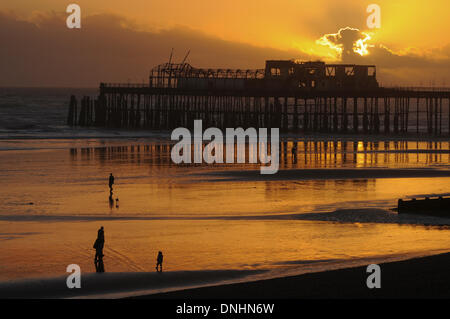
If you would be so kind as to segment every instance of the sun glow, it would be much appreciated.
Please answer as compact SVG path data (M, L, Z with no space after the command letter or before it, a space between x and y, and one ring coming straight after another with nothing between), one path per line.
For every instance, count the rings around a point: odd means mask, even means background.
M362 56L368 55L369 53L368 49L369 47L373 47L375 46L367 43L372 38L370 33L360 32L366 37L363 39L358 39L355 43L353 49L354 52Z
M329 37L333 37L334 38L338 36L338 33L334 34L326 34L316 41L316 43L320 45L327 46L337 52L339 56L342 55L343 49L343 45L341 44L336 44L329 39Z
M375 46L368 43L372 38L373 33L367 32L363 32L358 29L349 27L345 27L340 29L337 33L326 34L316 41L316 44L329 47L331 49L340 57L345 53L352 52L361 56L369 55L369 48Z

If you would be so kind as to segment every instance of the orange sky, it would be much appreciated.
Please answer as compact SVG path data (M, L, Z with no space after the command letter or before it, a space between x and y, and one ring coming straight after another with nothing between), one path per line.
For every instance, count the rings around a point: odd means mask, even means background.
M381 6L381 29L375 31L372 36L371 44L384 47L374 54L369 62L394 67L398 56L408 56L399 63L405 67L409 65L416 66L421 58L438 63L444 62L440 67L449 72L450 48L449 34L450 24L448 13L450 6L448 0L369 0L318 0L312 1L290 0L232 0L222 1L200 0L174 0L170 1L142 0L125 1L121 0L73 0L69 1L55 0L16 0L1 4L0 11L12 13L16 20L40 21L37 17L54 13L66 16L65 9L68 4L76 3L81 6L84 26L89 26L87 18L98 15L118 15L121 25L136 31L144 31L152 33L163 31L182 30L210 39L224 40L232 43L272 49L285 52L293 58L305 58L331 60L339 59L337 52L326 46L321 45L315 42L325 34L336 33L340 28L351 27L366 31L366 7L373 2ZM191 59L196 62L205 60L200 58L199 48L194 44L184 46L173 44L180 60L187 49L191 49ZM393 75L392 81L401 81L399 72L391 69L385 73ZM445 82L447 71L434 76L436 81ZM226 64L233 64L227 59L234 59L231 55L224 54L222 60ZM409 70L404 70L403 80L410 78ZM429 70L425 81L431 81L433 72ZM255 59L259 64L247 67L264 67L259 59ZM387 55L395 55L393 59L388 59Z
M445 0L375 0L317 0L313 1L291 0L232 0L222 1L200 0L174 0L170 1L148 0L80 0L76 1L46 0L15 0L1 6L2 10L12 10L23 16L29 16L34 12L59 11L63 12L68 4L75 3L80 5L83 15L91 15L101 13L113 13L125 16L145 28L168 28L178 25L187 26L227 40L238 41L258 45L286 49L307 44L324 33L334 32L343 27L350 26L364 29L367 16L366 7L373 2L381 6L382 14L382 28L378 32L378 38L388 44L398 46L399 49L412 46L421 48L449 44L450 21L448 18L449 2Z

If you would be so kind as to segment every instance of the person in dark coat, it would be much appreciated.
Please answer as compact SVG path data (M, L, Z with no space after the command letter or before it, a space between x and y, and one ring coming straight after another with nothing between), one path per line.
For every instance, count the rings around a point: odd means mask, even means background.
M98 231L98 235L93 247L96 251L95 257L94 259L94 263L96 270L96 272L104 272L103 255L104 257L103 253L104 241L105 241L104 236L104 229L102 225L101 227Z

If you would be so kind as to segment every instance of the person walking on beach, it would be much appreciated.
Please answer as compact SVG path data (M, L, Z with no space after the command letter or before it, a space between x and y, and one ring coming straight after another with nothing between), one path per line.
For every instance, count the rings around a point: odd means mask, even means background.
M158 252L156 268L157 272L162 272L163 255L161 251ZM158 267L159 265L159 269L158 271Z
M111 193L112 195L112 187L114 183L114 177L112 173L110 173L109 180L110 195Z
M94 263L96 270L96 272L104 272L103 255L104 257L103 253L104 241L105 241L104 236L104 229L102 225L101 227L98 231L98 235L93 247L96 251L95 257L94 259Z

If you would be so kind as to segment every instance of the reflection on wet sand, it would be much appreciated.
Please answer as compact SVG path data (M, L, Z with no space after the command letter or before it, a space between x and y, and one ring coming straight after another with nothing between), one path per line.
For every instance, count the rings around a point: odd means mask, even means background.
M88 148L74 148L70 150L71 165L75 169L84 169L119 170L122 177L120 191L124 207L119 214L172 215L236 215L273 214L291 212L309 212L326 209L363 207L375 202L385 208L394 207L397 198L427 192L432 193L447 192L448 174L445 170L423 170L431 165L444 168L449 162L449 142L375 141L305 141L283 141L280 146L281 170L275 175L270 175L264 180L258 172L259 164L189 164L177 165L172 162L170 156L172 144L159 142L116 146L100 146ZM97 212L101 210L100 206L91 203L83 212ZM246 144L245 151L248 157L250 147L258 146ZM434 182L435 177L443 178L439 184ZM258 174L254 179L251 175L254 171ZM384 171L387 167L396 171ZM202 149L192 149L198 152Z
M444 142L377 141L285 141L280 143L280 169L300 168L379 167L409 167L429 165L447 165L450 161L450 142ZM241 167L253 169L259 167L259 164L199 164L173 164L170 155L173 143L154 143L152 144L141 144L122 146L101 146L86 148L71 148L70 152L72 161L82 160L87 161L94 160L100 165L113 161L119 164L149 165L159 168L163 166L206 166L214 168ZM251 149L259 146L247 143L243 148L248 162L250 162L249 157L252 153ZM203 152L205 144L202 149L192 146L192 157L197 153ZM235 150L235 157L239 153ZM223 145L224 151L227 145Z

